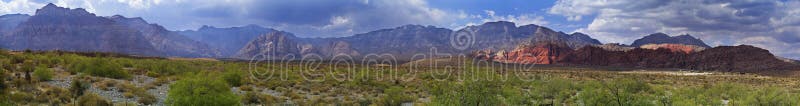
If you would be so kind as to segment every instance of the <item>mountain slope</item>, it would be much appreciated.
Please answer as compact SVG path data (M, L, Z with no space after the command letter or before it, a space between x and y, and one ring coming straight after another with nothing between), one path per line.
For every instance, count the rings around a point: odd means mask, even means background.
M247 45L272 44L284 44L281 42L295 42L294 47L300 55L315 54L325 58L331 58L340 54L347 54L353 58L357 59L371 54L378 55L382 55L387 54L400 61L407 61L424 58L423 56L431 56L433 51L439 53L455 55L471 53L476 50L512 50L521 44L533 44L533 42L550 41L556 41L563 42L573 49L579 47L590 45L600 45L599 41L591 38L583 34L577 33L570 35L560 32L553 31L548 28L534 25L529 25L518 27L513 23L509 22L500 21L498 22L491 22L476 26L470 26L455 32L451 30L443 28L439 28L431 26L407 25L389 29L378 30L352 36L336 38L303 38L289 37L293 39L282 39L292 41L282 41L266 40L251 42ZM268 49L266 48L257 48L260 46L249 46L242 49L236 57L251 57L255 54L269 54L267 53L257 53L253 51ZM457 36L466 39L464 45L454 45L453 41ZM276 49L278 54L291 52L295 54L295 51L280 51L281 49Z
M144 38L148 40L152 46L154 46L156 50L163 52L165 56L193 57L216 57L220 56L219 51L211 47L204 43L196 41L175 32L169 31L159 25L154 24L150 24L140 18L128 18L118 15L109 17L109 19L113 20L132 29L138 30Z
M648 44L663 44L667 43L672 44L677 44L694 45L707 48L712 48L706 44L701 40L691 36L692 35L684 35L676 36L672 37L663 33L655 33L644 37L640 39L635 40L631 45L632 46L637 47Z
M211 47L219 49L222 57L227 57L231 56L235 54L240 50L249 42L259 36L267 33L277 31L273 29L265 28L255 25L246 25L248 26L237 27L223 28L219 28L208 26L203 26L197 30L177 31L177 33L184 35L189 38L210 45Z
M0 16L0 35L3 35L4 33L14 29L15 28L20 24L29 18L31 16L24 14L6 14L8 15L4 15Z
M37 10L35 14L15 28L14 31L2 37L3 42L7 48L17 50L25 49L42 50L55 50L105 52L110 52L141 55L157 55L161 54L143 37L139 31L125 27L112 20L103 17L99 17L80 8L72 9L58 7L52 4L48 4L44 7Z

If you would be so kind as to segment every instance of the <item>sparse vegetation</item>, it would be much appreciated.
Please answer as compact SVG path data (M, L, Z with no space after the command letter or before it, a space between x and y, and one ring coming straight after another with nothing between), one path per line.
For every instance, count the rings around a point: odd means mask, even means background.
M257 69L274 69L252 76L241 68L247 68L246 62L175 60L148 58L112 57L108 55L93 55L51 52L0 54L0 61L2 65L0 87L3 95L0 99L0 105L37 105L50 104L61 105L90 103L103 105L118 104L129 104L133 101L119 101L110 104L109 100L128 99L145 105L237 105L263 104L278 105L284 104L293 105L399 105L405 103L420 105L550 105L558 106L585 105L621 106L628 105L798 105L800 79L762 76L749 74L726 73L707 75L680 75L619 72L615 69L556 67L539 67L523 72L514 72L495 67L482 67L470 65L462 67L432 67L422 68L414 73L401 66L393 71L387 71L390 67L357 66L349 68L332 65L322 65L314 69L321 70L327 74L306 71L308 67L293 63L282 63L260 64ZM88 89L104 89L119 93L117 98L99 94ZM167 100L159 99L159 95L147 90L157 90L169 87L165 95ZM63 80L72 81L60 86L52 83ZM34 80L26 80L28 71Z
M207 75L198 74L196 75L189 75L180 80L176 81L173 85L170 86L170 90L168 95L167 102L169 105L180 106L184 106L188 105L195 106L227 106L240 105L239 97L231 92L229 85L222 81L216 78L211 78Z
M54 74L52 70L44 66L38 66L33 73L33 74L38 80L43 81L48 81L52 80Z

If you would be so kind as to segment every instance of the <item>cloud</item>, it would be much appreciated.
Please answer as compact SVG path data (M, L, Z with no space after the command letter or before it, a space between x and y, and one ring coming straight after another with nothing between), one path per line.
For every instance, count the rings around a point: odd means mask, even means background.
M157 23L173 30L195 29L203 25L212 25L220 27L243 26L241 25L256 24L292 32L301 37L333 37L346 36L384 28L391 28L407 24L414 24L444 26L449 26L454 23L459 16L458 12L450 12L429 6L425 0L198 0L194 1L186 0L40 0L36 1L22 0L13 0L8 2L0 1L0 13L20 12L30 14L47 3L53 3L60 6L72 8L82 8L102 16L123 15L130 17L142 17L152 23Z
M581 20L574 17L582 17L591 21L585 28L580 28L575 31L587 33L604 42L612 42L629 43L650 33L663 32L674 35L681 34L690 34L700 38L711 45L731 45L752 43L757 46L765 48L781 56L792 57L800 57L799 48L796 42L800 42L800 5L800 1L786 0L696 0L617 0L609 1L587 0L560 0L547 12L550 14L561 15L572 21Z
M8 1L0 0L0 14L6 14L25 13L31 13L35 12L35 10L41 6L45 5L43 4L34 2L27 0L14 0Z
M488 10L484 10L486 16L477 16L474 18L479 18L483 23L488 22L504 21L513 22L518 25L526 25L533 24L545 26L549 25L551 23L544 19L544 17L531 14L527 14L507 15L504 16L498 15L494 12L496 11Z

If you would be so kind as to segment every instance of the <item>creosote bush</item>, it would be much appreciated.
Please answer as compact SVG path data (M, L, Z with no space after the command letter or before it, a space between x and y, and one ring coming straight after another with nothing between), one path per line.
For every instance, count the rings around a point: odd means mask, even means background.
M43 81L49 81L53 79L54 74L52 70L44 66L38 66L33 73L33 74L38 80Z
M240 98L232 92L229 85L223 81L218 78L203 74L192 74L188 75L172 84L168 93L168 97L166 101L168 105L177 106L229 106L240 105Z

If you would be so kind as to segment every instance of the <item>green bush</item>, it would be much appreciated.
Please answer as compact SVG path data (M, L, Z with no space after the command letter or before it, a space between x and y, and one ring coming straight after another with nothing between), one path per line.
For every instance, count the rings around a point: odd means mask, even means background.
M229 86L224 82L216 78L205 75L189 75L183 78L182 78L171 85L169 90L168 97L166 101L168 105L177 106L226 106L241 105L239 101L239 97L232 92Z
M90 93L91 94L84 95L78 98L77 103L80 106L112 106L111 102L108 101L104 98L96 94Z
M489 81L483 80L475 81L471 80L467 80L462 84L449 84L445 83L441 85L435 85L433 95L435 96L430 104L435 105L458 105L481 106L489 106L496 105L502 103L498 97L502 93L501 90L502 89L498 81Z
M42 81L48 81L52 80L53 76L53 71L50 69L44 66L41 66L37 67L33 73L34 76L38 79Z
M149 105L153 104L157 102L157 98L155 96L151 95L147 95L143 96L140 96L139 100L137 102L141 103L145 105Z
M94 76L105 77L109 78L122 79L126 79L131 77L131 76L128 72L124 70L122 66L114 62L110 61L105 58L96 58L86 61L79 61L75 63L74 63L69 67L70 71L75 72L80 72L87 73Z
M414 99L407 95L406 94L404 88L395 86L393 86L386 89L382 92L387 96L381 100L385 106L399 106L403 103L409 102L413 102Z
M795 106L799 105L798 102L799 97L794 97L791 95L785 90L780 88L773 87L770 87L766 88L762 88L755 91L747 97L744 104L746 105L753 106Z
M232 86L233 86L237 87L242 85L243 81L243 76L241 72L235 71L228 71L230 72L226 72L222 77L226 82Z

